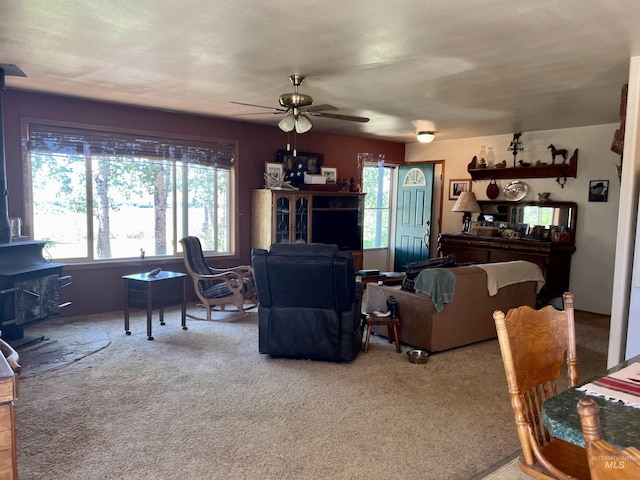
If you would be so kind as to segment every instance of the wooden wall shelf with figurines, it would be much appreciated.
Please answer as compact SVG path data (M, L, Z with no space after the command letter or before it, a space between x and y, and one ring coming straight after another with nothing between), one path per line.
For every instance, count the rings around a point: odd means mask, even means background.
M555 156L551 164L538 162L535 164L530 164L519 161L520 166L512 167L506 167L506 162L499 163L494 167L481 167L475 155L467 168L472 180L510 179L533 178L555 178L563 187L567 177L577 178L578 149L576 149L568 162L565 160L561 163L556 163Z

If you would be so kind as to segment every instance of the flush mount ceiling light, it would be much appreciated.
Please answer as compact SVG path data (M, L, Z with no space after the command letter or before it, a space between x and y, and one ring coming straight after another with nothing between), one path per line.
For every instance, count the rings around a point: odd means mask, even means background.
M416 134L417 140L422 143L431 143L435 138L435 132L431 131L417 131Z

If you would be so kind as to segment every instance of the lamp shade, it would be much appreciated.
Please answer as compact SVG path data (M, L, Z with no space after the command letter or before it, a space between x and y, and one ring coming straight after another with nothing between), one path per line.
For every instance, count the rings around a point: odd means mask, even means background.
M307 116L303 115L299 115L296 119L295 128L297 133L300 134L304 133L310 130L312 126L311 122L310 121Z
M278 126L282 131L286 132L290 132L294 129L295 125L295 118L291 115L287 115L283 118L282 118L278 124Z
M453 207L451 212L463 212L462 225L463 223L463 232L467 233L470 229L471 219L471 213L480 213L481 209L477 201L474 193L466 191L461 193Z
M451 212L458 212L479 213L482 211L473 192L468 192L466 191L461 193L453 207Z
M300 134L304 133L308 131L312 128L312 124L308 117L304 115L300 115L296 116L292 114L288 114L283 118L279 121L278 126L282 131L286 132L290 132L295 129L296 133Z
M435 132L431 131L416 131L416 136L419 142L424 143L428 143L432 142L435 138Z

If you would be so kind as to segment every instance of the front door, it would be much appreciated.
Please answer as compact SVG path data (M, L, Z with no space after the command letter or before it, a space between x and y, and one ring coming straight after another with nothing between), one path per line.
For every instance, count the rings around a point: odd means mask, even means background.
M429 259L430 234L434 170L434 165L432 164L404 165L399 167L398 183L395 248L395 254L394 271L404 271L407 263Z

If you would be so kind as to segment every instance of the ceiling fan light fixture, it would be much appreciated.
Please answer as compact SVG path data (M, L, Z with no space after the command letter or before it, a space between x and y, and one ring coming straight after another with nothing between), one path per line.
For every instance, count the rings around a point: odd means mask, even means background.
M290 93L282 94L279 98L279 103L282 107L287 108L299 108L309 106L313 103L313 99L311 96L297 92Z
M282 131L286 132L290 132L295 128L296 124L296 119L292 116L294 115L287 115L281 119L278 124L278 126Z
M308 131L312 128L312 124L306 115L300 115L296 118L295 123L295 129L298 134L300 134L304 133Z
M431 131L417 131L416 134L417 140L422 143L431 143L435 138L435 132Z

